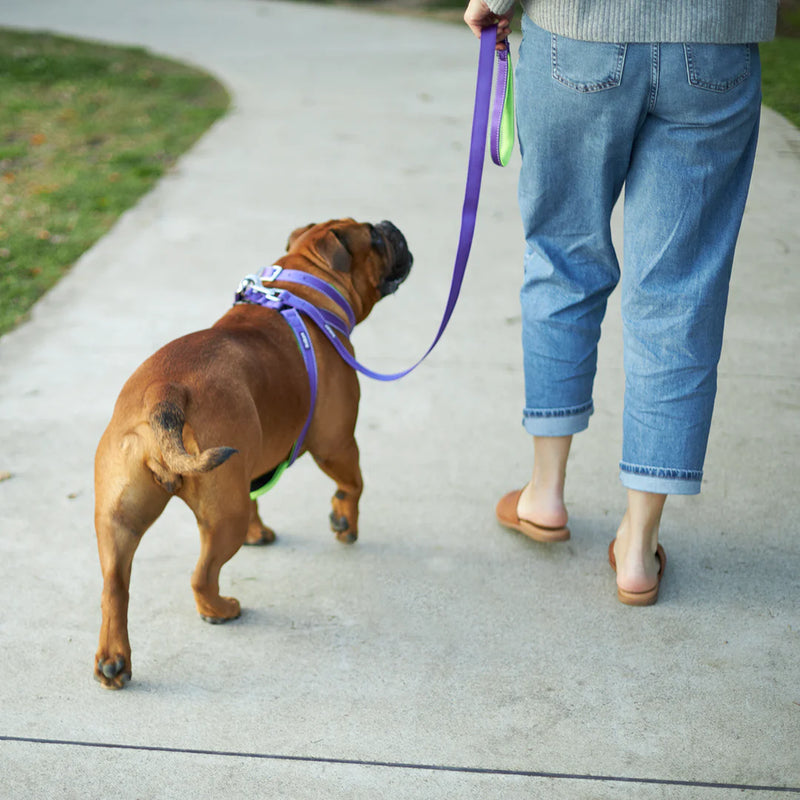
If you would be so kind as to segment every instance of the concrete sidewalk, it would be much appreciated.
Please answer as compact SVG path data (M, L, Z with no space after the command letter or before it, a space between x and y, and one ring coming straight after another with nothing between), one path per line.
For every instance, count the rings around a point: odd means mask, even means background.
M591 428L575 441L568 490L573 540L544 547L500 529L493 518L496 498L528 479L531 445L521 427L522 385L518 300L522 246L516 203L516 169L486 167L476 240L461 299L446 337L422 368L397 384L364 381L358 432L366 484L357 545L340 546L327 529L330 482L303 459L260 506L280 537L272 548L245 548L223 569L223 589L242 601L242 618L224 626L205 625L196 614L188 580L199 548L192 514L175 501L144 539L135 560L130 617L134 678L126 691L106 693L92 679L101 583L93 530L92 459L122 382L149 353L179 334L206 326L226 311L240 278L278 256L293 227L338 216L394 221L407 237L416 260L410 279L353 336L360 359L377 370L397 370L417 360L434 336L444 306L458 233L478 46L466 28L329 7L243 0L0 0L0 24L142 46L208 68L232 90L234 109L39 303L29 323L0 340L0 470L13 473L0 490L0 798L609 798L769 798L800 792L800 533L798 522L800 234L800 134L768 110L735 268L717 408L701 497L670 499L661 538L670 560L657 606L637 610L619 604L605 554L625 504L616 469L620 450L622 371L618 308L609 308Z

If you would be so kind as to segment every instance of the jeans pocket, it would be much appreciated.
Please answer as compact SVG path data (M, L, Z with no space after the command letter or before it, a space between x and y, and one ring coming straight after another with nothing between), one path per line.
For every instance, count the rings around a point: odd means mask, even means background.
M588 42L568 38L554 34L551 38L552 75L555 80L580 93L588 93L601 91L617 87L621 82L627 48L626 44Z
M720 93L726 92L743 82L751 75L751 44L684 44L688 80L691 86L705 90Z

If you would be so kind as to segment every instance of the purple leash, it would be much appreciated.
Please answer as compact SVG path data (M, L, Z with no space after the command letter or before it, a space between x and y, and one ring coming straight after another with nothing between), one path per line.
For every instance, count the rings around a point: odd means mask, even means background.
M339 341L328 335L342 358L352 367L371 378L383 381L392 381L404 377L422 363L433 350L445 331L456 305L465 274L474 234L482 177L482 171L485 154L495 52L499 53L498 60L508 70L508 51L495 51L496 37L496 25L483 29L481 37L466 186L462 210L461 225L450 290L440 327L430 347L414 365L400 372L391 374L381 374L365 368L354 359ZM501 81L498 77L495 104L496 123L499 127L500 89L505 92L505 75Z
M478 70L467 177L459 238L450 290L440 327L431 345L425 353L414 365L400 372L388 374L376 372L362 365L354 358L325 321L320 324L319 311L309 313L310 317L327 336L339 354L348 365L370 378L385 382L397 380L408 374L421 364L433 350L443 335L455 308L465 274L474 234L482 177L492 92L493 65L496 53L499 67L494 100L494 112L492 116L492 157L496 164L502 166L499 150L500 126L506 91L509 66L509 50L496 51L496 25L483 29L481 37Z
M496 51L496 25L482 30L467 176L459 238L450 290L442 320L434 340L423 356L412 366L400 372L389 374L375 372L361 365L351 354L338 336L349 337L355 322L355 316L345 298L329 284L307 273L282 268L277 265L265 268L257 275L248 275L240 284L234 302L255 304L280 311L295 334L309 374L311 396L310 410L304 427L287 462L289 466L298 456L313 415L317 391L317 372L315 355L309 334L301 315L307 316L323 332L346 363L368 377L382 381L394 381L410 373L431 353L443 335L455 308L466 271L475 228L488 129L494 60L497 55L498 69L492 117L491 152L493 161L500 166L505 165L500 151L501 121L508 84L509 68L509 49ZM287 290L263 285L276 280L300 284L322 293L337 304L346 316L347 324L336 315L296 296Z

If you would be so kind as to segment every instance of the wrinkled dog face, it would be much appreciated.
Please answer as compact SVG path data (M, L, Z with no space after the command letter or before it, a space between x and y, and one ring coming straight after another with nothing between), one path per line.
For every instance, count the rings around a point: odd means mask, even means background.
M360 223L348 218L319 224L314 224L298 229L291 234L287 248L288 253L302 250L306 253L310 251L335 272L349 275L355 288L367 305L366 312L381 298L394 292L407 277L414 261L404 236L397 227L387 220L374 225L370 223Z
M394 293L402 283L409 275L413 262L413 257L408 248L406 240L402 233L389 221L385 220L375 226L371 226L373 241L373 248L388 247L392 255L386 260L390 268L379 287L382 297Z

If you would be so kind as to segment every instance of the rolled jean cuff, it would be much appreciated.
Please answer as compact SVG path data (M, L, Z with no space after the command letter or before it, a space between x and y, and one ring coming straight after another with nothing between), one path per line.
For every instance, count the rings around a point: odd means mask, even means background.
M699 494L701 490L702 471L694 471L642 466L620 462L620 479L625 488L658 494L691 495Z
M581 432L588 427L590 417L594 410L592 400L582 405L569 408L555 409L536 409L526 408L523 412L523 426L530 435L549 437L566 436Z

